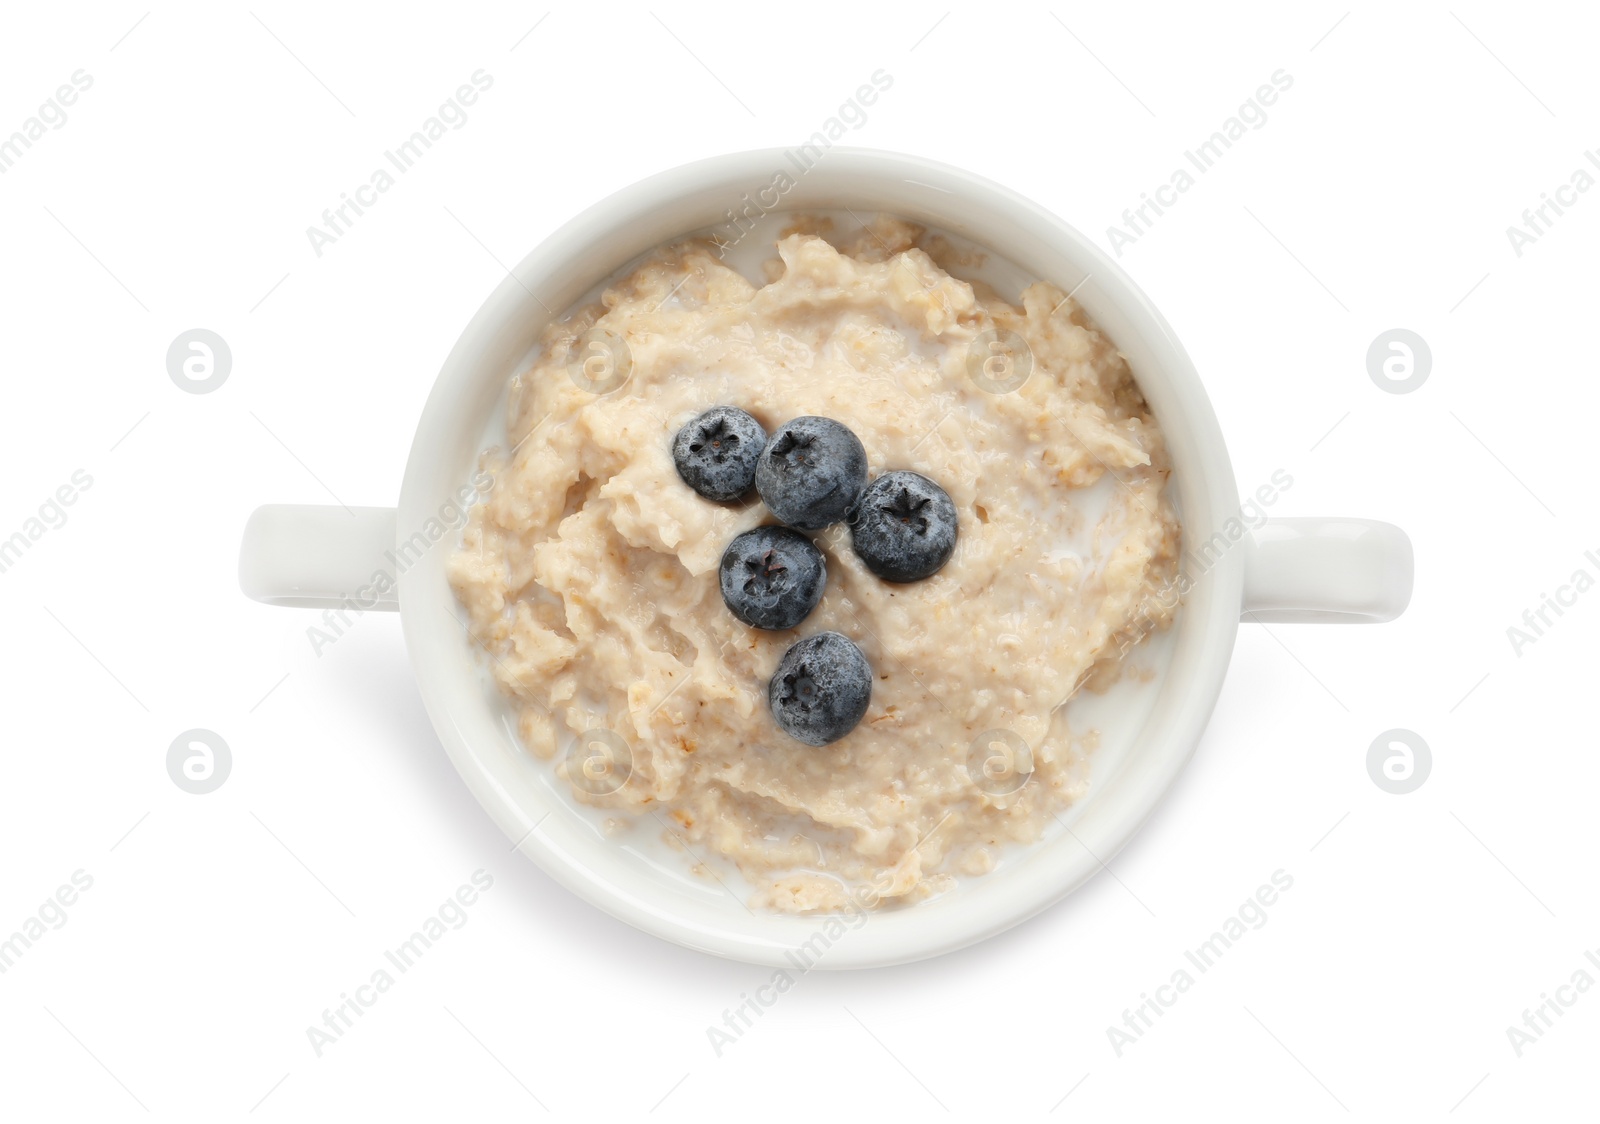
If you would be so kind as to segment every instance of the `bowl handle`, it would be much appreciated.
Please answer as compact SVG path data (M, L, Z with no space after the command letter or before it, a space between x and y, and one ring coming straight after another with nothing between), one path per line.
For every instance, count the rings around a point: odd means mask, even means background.
M1267 520L1245 538L1243 620L1267 623L1373 623L1393 620L1407 608L1413 587L1414 556L1410 540L1400 528L1384 522L1350 518L1283 518Z
M397 511L391 508L348 508L340 506L266 505L254 510L246 526L240 551L239 578L242 592L257 601L291 607L398 611L397 572L407 567L405 544L397 544Z

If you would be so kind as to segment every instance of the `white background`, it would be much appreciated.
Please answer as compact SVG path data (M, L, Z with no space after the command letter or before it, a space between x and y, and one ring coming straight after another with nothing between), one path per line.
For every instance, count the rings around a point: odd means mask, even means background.
M442 9L406 14L264 0L260 6L13 5L0 30L0 135L16 128L80 68L94 85L0 180L5 408L0 414L0 538L17 530L79 468L94 484L1 579L8 716L0 807L0 938L81 868L94 885L0 980L0 1115L7 1119L477 1119L654 1115L663 1119L964 1117L1153 1118L1204 1107L1242 1119L1510 1119L1593 1110L1600 993L1588 992L1519 1059L1505 1032L1599 950L1594 679L1600 593L1589 592L1519 656L1505 631L1600 549L1592 503L1596 190L1518 258L1504 232L1600 148L1591 19L1574 7L1260 5L1214 11L1073 3L1051 10L850 4ZM1159 814L1102 876L1035 921L966 952L895 970L807 976L719 1059L705 1031L771 972L668 947L584 906L515 854L451 771L417 701L396 619L372 614L318 658L305 636L313 615L251 604L236 590L236 551L246 515L261 502L391 504L423 398L458 332L510 264L589 203L645 175L704 155L801 142L880 67L895 81L849 142L931 156L1000 180L1099 237L1279 68L1295 82L1253 130L1120 260L1175 326L1207 383L1246 492L1284 468L1295 480L1273 513L1362 515L1400 523L1416 543L1416 593L1409 613L1384 627L1244 626L1214 721ZM495 83L453 131L319 259L304 232L478 68ZM319 1059L305 1031L479 868L495 883L449 935ZM1106 1033L1279 868L1295 879L1268 917L1119 1058ZM166 774L167 745L193 726L216 730L232 748L233 774L210 796L181 792ZM1433 749L1432 775L1410 796L1386 794L1367 775L1368 744L1393 726L1415 730ZM1397 325L1427 338L1434 369L1416 393L1383 393L1366 374L1368 343ZM169 342L197 326L229 341L234 369L215 394L184 394L164 367Z

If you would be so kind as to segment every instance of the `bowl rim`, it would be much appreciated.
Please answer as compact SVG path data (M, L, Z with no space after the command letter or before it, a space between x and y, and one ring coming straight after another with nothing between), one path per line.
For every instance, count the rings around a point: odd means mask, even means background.
M1243 551L1227 549L1192 574L1190 543L1213 540L1239 505L1234 475L1218 422L1195 368L1165 320L1128 276L1087 237L1032 201L973 173L914 155L836 146L800 171L793 150L752 150L695 161L651 176L604 198L553 232L500 281L463 331L438 375L418 422L402 485L397 526L420 528L462 479L462 449L475 459L489 397L496 401L521 354L515 342L567 310L572 301L652 246L716 224L704 221L655 238L648 235L724 201L730 210L786 169L798 172L772 211L812 210L839 204L897 213L958 233L1065 289L1080 283L1079 302L1126 356L1168 439L1184 528L1185 572L1192 582L1177 620L1168 676L1127 761L1094 788L1071 827L1016 866L976 879L960 904L943 895L904 909L877 911L803 968L860 968L908 962L950 952L993 936L1045 910L1098 873L1147 820L1192 755L1216 703L1238 629L1244 577ZM835 916L741 915L722 904L704 907L627 870L604 842L516 783L503 749L510 732L495 723L483 692L463 674L461 652L467 645L443 569L445 551L435 550L398 576L402 629L427 713L458 774L516 848L585 901L642 930L713 955L793 970L802 966L793 953Z

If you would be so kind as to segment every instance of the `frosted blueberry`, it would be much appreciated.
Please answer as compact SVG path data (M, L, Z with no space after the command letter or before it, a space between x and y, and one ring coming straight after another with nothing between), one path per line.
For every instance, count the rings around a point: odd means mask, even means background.
M816 531L845 518L867 483L867 457L862 443L847 427L831 419L805 415L783 424L768 440L756 468L755 485L764 503L780 521L802 530Z
M948 561L956 546L958 526L955 506L943 488L920 474L908 471L893 471L879 476L863 491L851 529L853 549L874 574L890 582L912 582L932 575Z
M679 430L672 443L672 454L678 473L687 484L703 497L718 501L734 500L746 494L754 483L757 462L766 443L766 433L758 421L746 412L730 406L717 406L700 415Z
M778 630L796 627L812 610L821 598L826 579L825 557L807 537L786 527L772 525L759 527L736 536L727 547L720 562L720 585L724 600L731 612L745 623L761 629Z
M822 632L805 638L792 645L782 658L769 684L769 706L778 725L790 736L811 746L825 746L845 736L859 723L869 707L872 684L872 669L856 643L836 632Z

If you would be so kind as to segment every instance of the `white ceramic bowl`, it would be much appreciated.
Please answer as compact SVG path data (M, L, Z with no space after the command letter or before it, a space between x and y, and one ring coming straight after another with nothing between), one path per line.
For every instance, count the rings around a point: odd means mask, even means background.
M484 303L445 362L418 426L396 509L261 507L249 520L241 557L241 585L251 597L279 604L326 608L359 598L362 605L399 610L417 680L437 734L463 779L510 840L563 885L613 916L684 946L755 963L791 967L799 962L832 969L908 962L970 945L1039 913L1101 870L1148 816L1192 753L1217 699L1242 613L1271 621L1378 621L1393 618L1410 599L1411 545L1398 527L1358 519L1270 520L1239 536L1240 499L1219 426L1193 365L1161 316L1119 268L1085 237L1028 200L968 172L910 156L835 147L801 175L785 151L757 151L714 158L665 172L619 192L571 221L525 258ZM462 625L443 570L460 525L436 546L415 534L451 521L505 388L550 318L646 251L679 236L721 224L748 200L763 209L883 211L941 228L987 248L1031 275L1068 289L1125 354L1168 440L1184 530L1189 589L1170 641L1170 660L1142 725L1113 765L1094 768L1089 795L1074 808L1070 827L1019 853L994 872L926 902L850 920L843 937L826 937L827 919L753 913L733 894L707 880L681 877L638 848L608 841L553 777L551 766L522 749ZM398 575L398 594L373 586L376 574ZM793 178L787 191L774 188L779 170Z

